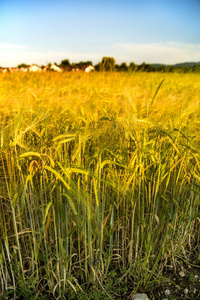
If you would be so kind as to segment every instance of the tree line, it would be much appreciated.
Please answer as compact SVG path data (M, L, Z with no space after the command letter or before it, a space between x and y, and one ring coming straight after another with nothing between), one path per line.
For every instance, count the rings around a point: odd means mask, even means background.
M96 71L105 71L110 72L108 71L127 72L162 72L169 73L167 72L176 73L200 73L200 63L195 64L191 65L184 64L182 65L166 65L158 64L156 65L148 64L144 62L141 64L136 64L132 61L129 65L125 62L120 63L122 64L116 64L115 59L112 57L103 57L101 62L97 63L99 64L94 65ZM58 64L55 62L54 64L60 67L65 71L73 71L84 70L87 66L92 65L93 65L92 61L82 61L78 63L70 63L69 59L64 59ZM19 65L18 64L18 68L26 67L30 66L23 63Z
M115 59L112 57L103 57L101 62L96 65L95 68L98 71L108 71L129 72L172 72L189 73L191 72L200 73L200 63L196 64L189 66L191 65L158 65L160 64L155 65L147 64L144 62L141 64L136 64L132 61L128 66L126 62L122 62L121 64L117 64L115 63Z

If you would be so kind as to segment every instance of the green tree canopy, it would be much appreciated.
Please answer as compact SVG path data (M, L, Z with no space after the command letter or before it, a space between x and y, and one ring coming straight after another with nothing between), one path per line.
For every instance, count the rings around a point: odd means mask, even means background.
M114 71L115 69L115 59L112 57L103 57L102 59L101 66L101 70L104 71Z
M86 62L81 61L78 63L72 63L72 66L75 67L80 68L78 69L83 69L83 68L88 66L91 65L92 65L92 61L84 61Z
M129 71L136 71L137 69L137 65L133 62L132 61L129 65Z
M122 65L119 66L119 71L128 71L128 67L126 63L124 62L120 64Z
M24 64L26 63L22 63L20 64L16 67L21 68L26 68L30 66L31 65Z
M64 69L70 69L71 64L70 63L68 59L63 59L65 60L62 60L59 66L63 68Z

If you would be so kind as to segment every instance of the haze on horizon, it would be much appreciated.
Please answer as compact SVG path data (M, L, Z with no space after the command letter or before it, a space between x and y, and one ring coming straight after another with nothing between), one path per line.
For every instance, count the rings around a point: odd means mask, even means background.
M130 0L122 1L118 0L96 1L88 0L84 1L78 0L36 1L14 0L0 0L0 66L16 66L21 63L44 65L55 62L59 63L64 59L69 59L71 63L90 60L95 64L102 60L103 56L113 56L118 64L124 62L128 63L133 62L140 65L142 62L151 63L175 64L189 61L200 62L200 0L144 0L140 1Z

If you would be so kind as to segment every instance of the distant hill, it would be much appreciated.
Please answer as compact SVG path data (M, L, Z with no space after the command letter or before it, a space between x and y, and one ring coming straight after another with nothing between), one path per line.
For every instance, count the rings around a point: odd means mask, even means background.
M187 66L192 67L200 64L200 62L186 62L184 63L179 63L174 65L174 67L182 67Z
M157 63L151 64L151 66L156 67L166 66L181 67L187 67L185 66L192 67L198 65L200 65L200 62L183 62L185 63L180 63L172 65L160 64Z
M156 64L151 64L151 66L156 67L167 66L165 64L161 64L155 63Z

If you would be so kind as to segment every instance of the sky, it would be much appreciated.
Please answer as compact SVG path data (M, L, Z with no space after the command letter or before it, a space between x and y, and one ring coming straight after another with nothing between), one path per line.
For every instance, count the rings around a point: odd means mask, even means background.
M101 61L103 56L110 56L115 58L117 64L133 62L137 64L146 63L155 63L172 64L184 62L200 62L200 0L83 0L0 0L0 67L13 67L22 63L44 65L55 62L59 64L62 60L67 59L71 62L92 61L94 65Z

